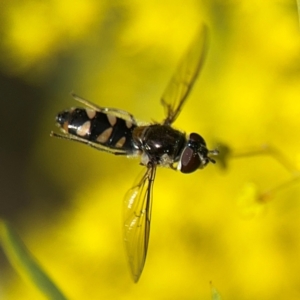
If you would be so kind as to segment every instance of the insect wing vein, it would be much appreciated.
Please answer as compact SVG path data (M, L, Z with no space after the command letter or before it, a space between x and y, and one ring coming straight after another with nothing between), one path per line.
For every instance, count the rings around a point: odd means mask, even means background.
M142 172L138 177L133 187L126 194L124 202L124 237L125 247L133 280L136 282L138 281L143 269L147 253L149 239L150 229L152 198L152 191L156 168L156 166L150 166L147 170Z
M188 51L179 65L175 73L171 79L164 92L162 97L161 102L164 107L167 116L164 122L165 125L169 125L173 123L176 119L181 111L182 107L186 100L188 95L191 90L196 79L202 67L204 60L206 52L207 46L207 27L203 24L200 31L197 35L197 37L190 47Z

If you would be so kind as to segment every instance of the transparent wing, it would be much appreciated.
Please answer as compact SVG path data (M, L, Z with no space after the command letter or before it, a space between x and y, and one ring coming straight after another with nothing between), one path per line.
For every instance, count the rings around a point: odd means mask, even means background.
M126 194L124 202L124 239L126 252L128 259L131 272L134 282L137 282L143 270L146 258L148 246L150 230L152 199L152 192L156 169L156 165L148 167L145 173L144 170L138 177L133 187Z
M190 47L188 51L179 65L175 73L171 79L162 97L161 102L164 107L167 116L163 123L163 124L168 125L172 124L178 116L185 102L202 67L206 53L207 43L207 27L204 25L202 25L197 37Z
M126 111L118 109L112 108L102 107L98 106L91 102L79 96L74 93L71 93L72 97L77 101L94 110L100 112L107 114L110 114L116 116L116 117L132 123L136 125L137 125L137 122L133 116L133 115Z

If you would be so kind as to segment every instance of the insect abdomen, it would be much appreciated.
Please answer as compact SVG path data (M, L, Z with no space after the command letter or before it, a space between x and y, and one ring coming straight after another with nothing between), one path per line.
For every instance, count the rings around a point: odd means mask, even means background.
M89 109L74 108L70 110L59 113L56 118L58 125L66 132L72 135L74 135L92 142L100 144L110 148L124 149L129 152L132 152L134 146L132 142L132 132L136 125L129 121L126 121L111 114L104 113Z

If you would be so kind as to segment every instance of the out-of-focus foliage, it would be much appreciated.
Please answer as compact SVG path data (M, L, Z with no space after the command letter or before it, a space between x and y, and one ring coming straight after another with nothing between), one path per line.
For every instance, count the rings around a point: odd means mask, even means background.
M9 223L5 221L0 219L0 244L10 262L19 273L24 275L24 279L25 278L29 279L31 283L34 283L47 298L61 300L66 299L65 297L58 288L47 275L42 269L42 267L36 262L34 258L26 248L26 247L20 239Z
M277 191L267 202L256 204L255 196L290 179L292 174L269 155L226 160L227 169L211 165L197 173L186 175L163 169L158 170L154 187L153 215L148 257L141 279L136 286L131 282L122 243L122 198L140 171L139 162L98 152L82 145L50 138L49 134L54 128L54 119L56 112L75 105L68 92L72 91L98 104L128 110L139 119L160 121L164 118L160 98L180 59L203 21L207 23L210 32L208 56L201 74L175 126L188 132L200 132L212 149L214 140L233 149L254 147L269 143L280 150L299 171L300 53L300 35L296 1L203 0L147 1L84 1L32 0L28 1L2 1L0 13L0 58L1 124L2 132L0 152L0 214L15 227L28 247L49 275L70 299L210 299L208 282L213 281L224 299L299 299L300 241L300 187L296 184ZM34 286L22 280L7 262L6 258L1 252L0 297L7 299L43 299Z

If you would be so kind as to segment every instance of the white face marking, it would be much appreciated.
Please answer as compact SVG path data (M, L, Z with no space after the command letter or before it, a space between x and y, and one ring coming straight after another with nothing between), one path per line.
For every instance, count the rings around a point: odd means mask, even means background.
M132 123L130 121L126 121L126 126L129 130L132 126Z
M119 140L116 144L115 147L120 148L122 148L126 140L126 137L123 137L120 139Z
M84 136L90 133L90 129L91 123L90 121L86 121L84 124L79 127L78 128L76 134L79 136Z
M177 170L180 171L182 166L181 164L181 160L180 159L177 166Z
M109 128L105 130L97 137L96 141L100 143L106 143L110 137L113 129L111 126L110 128Z
M87 117L88 115L89 119L93 119L95 117L96 113L96 111L91 109L86 109Z
M116 124L117 120L116 116L109 114L107 114L107 117L109 122L112 127Z

